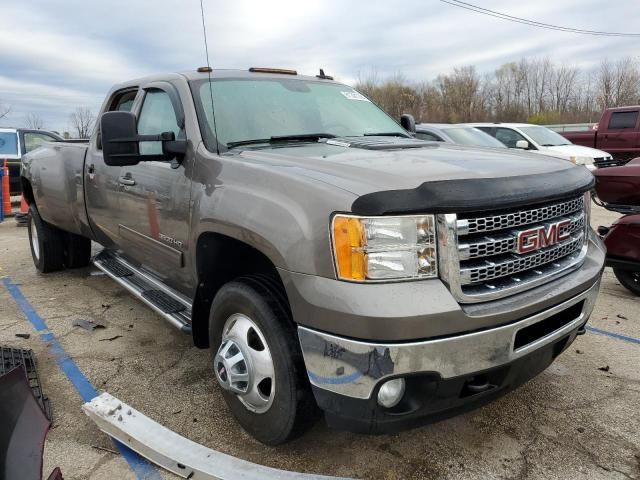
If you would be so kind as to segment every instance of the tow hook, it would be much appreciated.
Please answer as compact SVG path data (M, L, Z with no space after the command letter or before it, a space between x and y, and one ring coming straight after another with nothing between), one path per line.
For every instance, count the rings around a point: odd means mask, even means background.
M484 392L490 389L492 386L485 375L479 375L474 377L473 377L464 384L463 391L463 396L468 396L473 395Z

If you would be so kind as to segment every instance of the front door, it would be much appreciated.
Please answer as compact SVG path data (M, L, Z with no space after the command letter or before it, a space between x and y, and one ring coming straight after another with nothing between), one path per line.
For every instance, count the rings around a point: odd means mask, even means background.
M85 187L86 205L93 233L102 245L114 249L118 247L119 241L118 225L120 185L119 180L121 167L105 165L104 160L99 129L97 135L93 135L89 144L85 164L84 183ZM106 111L130 111L138 92L138 87L129 87L113 94L107 105Z
M187 173L192 170L187 166L194 160L190 154L180 161L145 161L133 166L121 166L119 179L120 189L119 237L124 256L151 271L173 288L184 293L189 291L190 278L184 267L185 257L188 247L189 224L190 180ZM185 138L184 126L179 124L176 106L177 93L170 84L163 83L162 87L143 88L144 94L141 105L137 110L137 128L139 134L158 134L173 131L176 139ZM139 148L142 154L162 154L161 142L141 142Z

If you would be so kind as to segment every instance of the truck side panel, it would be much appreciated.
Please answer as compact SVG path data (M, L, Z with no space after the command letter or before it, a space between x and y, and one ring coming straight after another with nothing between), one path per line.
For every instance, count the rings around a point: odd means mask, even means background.
M560 134L568 140L574 144L594 148L600 148L596 146L596 132L592 130L589 131L562 132Z
M90 238L92 237L85 208L83 178L85 156L87 151L87 145L80 143L55 143L48 144L23 157L23 170L22 174L31 184L36 205L43 220L63 230Z

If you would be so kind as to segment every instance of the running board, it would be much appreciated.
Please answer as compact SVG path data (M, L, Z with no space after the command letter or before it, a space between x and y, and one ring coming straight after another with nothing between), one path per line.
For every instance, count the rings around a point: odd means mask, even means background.
M94 265L112 279L122 286L174 326L185 333L191 333L191 305L188 299L177 293L143 270L130 264L114 252L103 250L93 260Z

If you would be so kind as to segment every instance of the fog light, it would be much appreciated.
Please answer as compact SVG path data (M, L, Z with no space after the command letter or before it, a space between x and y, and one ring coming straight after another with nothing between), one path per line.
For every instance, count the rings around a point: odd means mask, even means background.
M377 398L378 404L386 408L391 408L397 405L402 398L405 392L405 380L401 377L396 379L390 380L384 383L380 389Z

